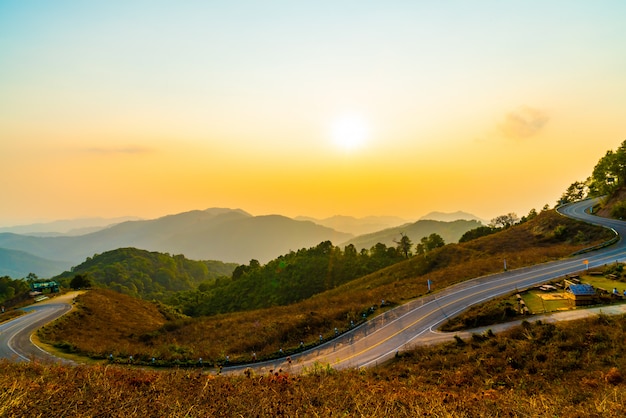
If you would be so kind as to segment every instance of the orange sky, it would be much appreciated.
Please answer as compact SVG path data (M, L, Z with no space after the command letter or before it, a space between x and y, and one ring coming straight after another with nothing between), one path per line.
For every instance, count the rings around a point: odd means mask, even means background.
M554 204L570 183L587 178L600 157L626 139L626 65L624 21L626 2L557 2L402 2L321 1L307 6L287 1L252 2L218 5L202 2L36 2L7 1L0 3L0 173L4 200L0 208L0 226L46 220L96 216L111 217L130 215L151 218L177 212L214 207L241 208L255 215L278 213L290 216L395 215L414 220L431 211L466 211L488 220L503 213L525 214L531 209Z

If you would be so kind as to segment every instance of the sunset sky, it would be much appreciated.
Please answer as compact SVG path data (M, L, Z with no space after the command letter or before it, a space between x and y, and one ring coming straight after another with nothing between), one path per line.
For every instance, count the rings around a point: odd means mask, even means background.
M531 209L554 204L570 183L587 178L600 157L626 139L626 3L622 1L288 1L0 1L0 226L48 220L97 216L112 217L129 215L151 218L184 211L214 207L242 208L254 215L277 213L288 216L395 215L414 220L431 211L466 211L488 220L511 211L523 216Z

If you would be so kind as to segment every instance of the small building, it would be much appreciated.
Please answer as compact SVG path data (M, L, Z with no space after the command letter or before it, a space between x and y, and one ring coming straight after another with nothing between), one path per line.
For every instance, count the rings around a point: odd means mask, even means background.
M58 293L59 291L59 284L55 281L48 281L46 282L31 283L30 285L31 289L33 292L39 292L39 294L43 293L44 291L48 290L52 293Z
M568 284L565 289L565 296L573 301L574 306L578 306L591 305L596 303L597 298L596 291L591 284Z

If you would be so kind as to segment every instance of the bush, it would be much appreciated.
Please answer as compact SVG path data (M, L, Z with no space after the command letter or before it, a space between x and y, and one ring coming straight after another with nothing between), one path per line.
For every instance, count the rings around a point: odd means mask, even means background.
M614 205L612 209L611 210L611 216L615 218L622 219L626 217L626 201L621 201Z
M564 225L559 225L554 229L553 234L554 238L559 239L563 238L565 235L567 231L567 227Z

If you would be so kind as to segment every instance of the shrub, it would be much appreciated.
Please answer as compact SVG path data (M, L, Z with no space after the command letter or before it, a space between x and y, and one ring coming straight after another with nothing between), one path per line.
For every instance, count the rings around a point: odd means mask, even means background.
M623 382L623 377L620 371L616 367L612 367L607 373L605 377L606 382L611 384L613 385L617 385Z
M611 216L615 218L622 219L626 217L626 201L622 201L617 203L612 207L611 212Z

